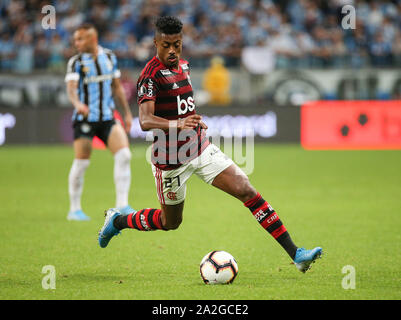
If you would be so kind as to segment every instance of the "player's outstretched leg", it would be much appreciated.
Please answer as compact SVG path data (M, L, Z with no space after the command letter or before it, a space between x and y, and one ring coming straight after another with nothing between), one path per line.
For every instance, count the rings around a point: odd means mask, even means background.
M305 273L306 271L310 269L310 265L318 258L322 255L322 248L318 247L311 250L307 250L303 248L298 248L293 242L288 232L275 211L268 202L263 199L261 195L258 192L257 195L243 204L249 208L252 213L261 226L274 237L286 251L293 260L298 270Z
M135 229L141 231L146 231L161 230L163 229L161 219L161 209L146 208L138 211L135 211L127 215L122 215L116 218L114 222L114 226L119 230L126 229L126 228Z
M137 211L133 210L130 214L122 214L117 208L113 208L106 211L104 227L100 230L98 239L100 247L105 248L108 244L111 238L121 233L121 230L128 228L143 231L164 230L168 230L162 226L162 213L161 209L148 208Z
M296 255L297 247L293 242L286 228L275 211L267 201L266 202L258 192L254 197L243 203L251 212L260 225L283 247L291 258L294 259Z
M250 183L248 178L234 163L215 177L212 183L212 185L232 195L244 203L244 204L251 212L260 225L279 243L291 258L300 271L305 272L310 268L310 264L323 254L320 247L310 250L306 250L303 248L298 248L293 242L288 231L271 205L266 201L261 196Z
M161 204L161 209L147 208L138 211L134 211L127 215L121 215L116 217L113 223L115 228L119 230L128 229L135 229L140 231L169 230L174 230L178 228L182 222L184 202L173 205L167 205Z
M105 248L113 236L117 235L124 229L135 229L140 231L169 230L173 230L178 228L182 221L182 217L184 202L174 205L161 205L161 209L148 208L137 211L133 210L130 214L122 214L118 209L113 208L106 211L106 217L104 225L100 231L98 239L100 247Z

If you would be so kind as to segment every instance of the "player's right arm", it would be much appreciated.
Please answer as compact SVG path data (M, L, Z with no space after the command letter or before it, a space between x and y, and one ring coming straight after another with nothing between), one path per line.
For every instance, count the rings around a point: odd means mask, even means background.
M153 129L159 129L167 131L169 128L186 129L192 129L196 127L201 121L201 116L197 114L186 117L186 118L174 120L168 120L154 115L155 106L155 102L152 100L147 100L139 105L139 120L142 131L147 131Z
M70 101L72 103L78 114L82 114L84 117L88 116L89 111L89 107L85 104L81 102L78 96L77 90L78 86L78 81L72 80L71 80L67 82L67 94Z
M183 118L175 120L169 120L155 115L155 103L159 88L156 79L147 74L139 78L137 86L138 91L137 100L139 107L139 122L142 130L147 131L153 129L159 129L167 131L169 128L186 129L194 129L201 121L201 116L196 114Z
M68 62L67 67L67 71L65 79L66 84L67 88L67 95L71 103L72 103L78 114L82 114L86 117L89 112L89 107L85 104L81 102L78 96L78 83L80 75L79 74L80 63L77 56L73 56Z

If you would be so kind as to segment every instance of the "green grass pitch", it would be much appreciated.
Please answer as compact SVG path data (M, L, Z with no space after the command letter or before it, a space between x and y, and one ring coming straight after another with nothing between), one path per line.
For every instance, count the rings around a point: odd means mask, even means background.
M114 206L113 158L108 151L95 150L85 177L83 209L92 219L87 222L66 221L68 206L67 179L73 155L71 146L46 146L0 147L0 299L135 299L139 300L168 299L256 300L289 299L401 299L401 151L306 151L297 145L255 144L255 167L250 179L253 185L276 210L297 245L308 248L323 246L324 254L307 273L301 274L291 263L285 252L266 231L262 229L241 202L204 183L194 175L189 181L182 225L175 231L142 232L126 230L112 240L105 250L97 245L97 233L104 221L103 210ZM159 207L150 166L145 159L146 145L133 145L131 205L138 209L149 207ZM239 275L232 285L208 286L203 283L199 274L199 261L210 250L226 250L238 260ZM56 289L42 289L42 268L47 265L54 266L56 273ZM355 289L343 289L343 279L350 273L342 273L343 266L351 265L355 271Z

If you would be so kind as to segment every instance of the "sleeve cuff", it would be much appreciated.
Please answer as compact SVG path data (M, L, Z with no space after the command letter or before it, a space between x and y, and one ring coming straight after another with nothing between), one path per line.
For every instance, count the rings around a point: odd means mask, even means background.
M79 79L79 74L77 73L70 73L66 74L65 78L65 82L72 81L70 80L78 81Z

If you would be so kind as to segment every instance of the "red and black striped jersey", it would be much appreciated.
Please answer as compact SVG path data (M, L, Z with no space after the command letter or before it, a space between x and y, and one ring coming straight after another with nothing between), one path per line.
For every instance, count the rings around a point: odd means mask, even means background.
M190 71L188 61L180 59L178 69L167 68L156 56L148 62L142 71L137 83L137 98L138 106L145 101L155 101L155 106L154 115L163 118L170 120L176 120L181 118L185 118L196 113L196 109L190 77ZM164 138L160 136L161 132L155 136L153 143L152 161L155 166L162 170L171 170L177 168L183 164L190 161L200 155L209 143L204 129L199 126L192 130L184 130L181 132L174 132L170 131L166 133Z

